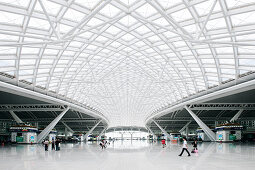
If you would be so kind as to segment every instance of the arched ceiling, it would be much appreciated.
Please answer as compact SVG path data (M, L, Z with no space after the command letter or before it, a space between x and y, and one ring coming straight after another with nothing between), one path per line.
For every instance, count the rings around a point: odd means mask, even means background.
M242 74L255 70L255 50L254 46L255 32L255 0L103 0L0 0L0 72L13 77L19 82L25 82L34 87L39 87L49 92L97 109L107 117L110 122L109 126L144 126L145 120L155 109L171 104L212 87L237 78Z

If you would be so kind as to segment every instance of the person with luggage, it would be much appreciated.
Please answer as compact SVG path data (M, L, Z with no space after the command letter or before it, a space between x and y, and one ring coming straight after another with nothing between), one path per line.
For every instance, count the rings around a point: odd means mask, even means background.
M49 141L47 140L44 141L45 151L49 151L48 150Z
M102 139L99 145L100 145L103 151L104 148L104 141Z
M55 143L56 147L56 151L59 151L60 149L60 145L59 147L60 143L60 140L58 138Z
M162 143L163 148L166 146L165 139L162 139L161 143Z
M52 150L55 150L55 142L53 138L52 141Z
M186 138L183 138L183 142L182 151L180 155L178 156L182 156L182 155L185 150L188 154L188 156L191 156L188 150L187 142Z
M193 145L193 149L192 153L194 153L198 151L197 146L197 141L196 138L192 144Z

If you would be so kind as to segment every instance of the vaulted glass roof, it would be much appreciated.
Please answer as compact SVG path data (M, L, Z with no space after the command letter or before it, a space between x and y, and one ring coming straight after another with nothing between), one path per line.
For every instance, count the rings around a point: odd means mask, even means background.
M18 82L24 82L35 88L39 88L65 98L94 108L106 116L110 122L109 126L144 126L146 118L158 109L173 104L200 92L218 86L255 70L255 0L103 0L0 0L0 74L11 76Z

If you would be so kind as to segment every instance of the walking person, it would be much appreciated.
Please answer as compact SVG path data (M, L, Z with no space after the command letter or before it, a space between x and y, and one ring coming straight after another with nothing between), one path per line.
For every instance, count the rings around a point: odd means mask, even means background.
M185 150L188 154L188 156L191 156L188 150L188 148L186 138L183 138L183 142L182 151L180 155L178 156L182 156L182 155Z
M100 145L103 151L104 148L104 143L102 139L99 145Z
M56 151L59 151L60 149L60 145L59 147L60 141L58 138L55 143L56 147Z
M197 150L197 141L196 138L192 144L193 146L193 151L194 153L197 152L198 148Z
M166 146L165 139L162 139L161 144L162 142L163 148Z
M45 140L44 145L45 147L45 151L48 151L48 147L49 141L47 140Z
M55 142L53 138L52 141L52 150L55 150Z

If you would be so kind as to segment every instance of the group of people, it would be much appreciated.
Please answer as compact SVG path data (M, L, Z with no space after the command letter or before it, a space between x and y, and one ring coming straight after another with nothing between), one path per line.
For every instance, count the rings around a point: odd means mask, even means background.
M51 143L52 147L52 151L53 150L59 151L60 149L60 145L61 141L59 139L53 140L55 139L52 139ZM47 152L49 147L50 141L46 139L43 143L45 148L45 152L46 150Z
M101 146L102 150L105 149L106 149L108 143L109 145L110 143L111 142L107 142L106 140L101 140L99 145Z
M183 141L182 150L180 154L177 156L182 156L183 152L186 151L189 157L190 156L191 156L190 152L188 150L187 139L185 138L183 138ZM197 145L197 140L194 140L193 144L192 142L193 148L193 149L191 153L193 153L198 152ZM161 141L163 148L166 147L165 139L164 139Z

